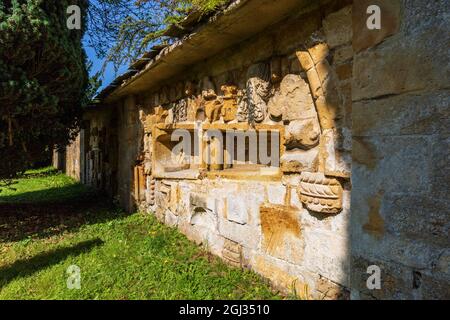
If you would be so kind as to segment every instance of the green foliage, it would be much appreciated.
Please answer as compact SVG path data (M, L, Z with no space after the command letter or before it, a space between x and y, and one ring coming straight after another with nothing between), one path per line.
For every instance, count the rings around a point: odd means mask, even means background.
M0 179L12 178L19 172L24 171L32 162L39 161L47 156L49 151L56 145L63 146L73 137L80 118L81 106L87 102L85 91L88 81L85 63L85 54L81 44L83 30L69 30L66 25L67 15L66 10L69 5L76 4L86 11L87 0L12 0L0 2L0 158Z
M162 36L169 25L177 25L190 13L194 10L200 11L202 18L229 2L231 0L140 0L136 1L120 0L98 0L89 7L89 25L88 32L90 45L99 57L106 59L106 63L112 62L116 69L120 66L131 62L148 50L155 44L170 43L174 39Z
M273 292L267 282L251 271L228 267L219 259L211 255L191 242L176 230L163 225L156 220L153 215L143 214L126 215L117 209L99 205L101 201L94 199L90 205L81 209L56 203L47 203L44 207L39 202L29 207L30 213L21 211L20 216L2 221L3 213L0 217L0 299L281 299L279 295ZM28 184L30 189L18 191L15 196L20 197L31 191L38 192L37 184L41 183L43 194L47 191L51 180L58 178L60 182L65 182L59 175L51 174L46 181L33 178L18 182ZM68 290L66 284L67 278L66 269L73 264L81 268L81 290ZM79 188L78 199L73 198L73 204L83 202L86 198L86 191ZM67 179L65 187L73 188L72 181ZM1 229L6 225L8 229Z

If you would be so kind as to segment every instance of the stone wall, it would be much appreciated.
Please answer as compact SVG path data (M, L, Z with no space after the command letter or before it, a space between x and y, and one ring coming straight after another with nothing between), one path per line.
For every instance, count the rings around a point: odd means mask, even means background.
M348 298L350 282L348 223L349 219L351 158L351 80L352 74L351 5L342 1L327 9L313 3L277 25L190 68L154 90L126 98L119 108L119 198L124 206L131 209L130 203L136 203L142 211L153 213L164 223L177 227L191 239L207 246L209 250L233 265L251 268L269 279L280 289L312 298ZM211 129L274 130L281 134L280 167L263 169L258 165L232 163L232 167L177 162L167 152L170 134L175 128L191 130L195 123Z
M82 140L83 141L85 140L81 138L81 135L78 135L74 141L69 145L67 146L63 152L54 151L53 156L52 162L52 166L63 172L67 175L77 180L77 181L81 181L81 168L84 167L81 161Z
M175 72L170 73L170 47L163 56L164 71L170 78L143 89L150 76L138 84L127 84L128 94L102 108L85 113L89 126L81 132L81 180L111 194L129 211L138 210L156 215L160 221L177 228L193 240L234 266L250 268L272 281L277 288L304 298L348 299L449 298L449 272L448 127L448 83L448 10L445 1L353 1L306 1L282 21L197 63L181 68L182 44L177 50ZM225 130L253 134L257 138L244 145L245 154L249 156L264 132L275 133L269 142L279 141L279 164L263 165L259 156L254 162L236 160L226 142ZM382 30L367 30L367 7L374 4L381 8ZM369 290L366 282L370 265L381 267L381 289ZM170 138L177 129L189 134L194 145L174 151L178 143ZM196 141L207 153L196 153ZM213 130L216 136L207 137L208 130ZM213 49L215 45L212 38L208 44ZM264 6L276 5L264 0ZM201 41L201 29L195 41Z
M450 204L448 195L449 185L449 51L448 1L372 1L354 1L353 46L355 50L353 74L352 111L353 120L352 217L350 224L352 239L352 294L354 298L415 299L450 298L449 244ZM382 31L370 31L365 27L364 12L369 4L378 4L382 10ZM380 290L368 290L366 286L366 271L369 264L381 267L382 279Z

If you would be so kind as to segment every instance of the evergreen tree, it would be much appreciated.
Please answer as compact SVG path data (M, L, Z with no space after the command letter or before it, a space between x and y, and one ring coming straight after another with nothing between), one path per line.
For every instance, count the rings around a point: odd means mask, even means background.
M32 162L41 161L55 145L61 147L66 145L75 134L79 123L82 107L87 101L86 91L88 84L88 77L86 69L86 57L82 44L83 30L69 30L67 26L68 13L67 8L71 5L78 5L82 10L82 20L88 4L87 0L2 0L0 4L0 173L0 179L9 179L27 168Z

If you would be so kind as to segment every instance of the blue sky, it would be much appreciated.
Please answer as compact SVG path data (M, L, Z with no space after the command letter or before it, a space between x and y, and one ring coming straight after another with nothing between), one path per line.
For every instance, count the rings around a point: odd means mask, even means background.
M125 72L128 68L128 66L121 66L117 74L115 74L115 70L110 62L103 75L102 81L102 86L100 90L110 84L116 77ZM87 41L84 41L84 47L89 60L93 62L93 66L90 72L90 76L91 76L98 72L102 68L104 61L97 58L96 53L95 55L95 50L87 45Z
M92 70L91 68L90 72L90 76L92 76L96 73L102 68L104 61L97 58L95 51L92 47L88 46L89 38L87 34L85 34L85 38L83 42L84 47L89 60L93 62ZM111 83L116 77L125 72L128 68L128 66L121 66L116 74L112 64L109 64L106 69L103 75L102 82L102 86L99 90L103 89ZM91 0L92 2L97 3L97 0Z

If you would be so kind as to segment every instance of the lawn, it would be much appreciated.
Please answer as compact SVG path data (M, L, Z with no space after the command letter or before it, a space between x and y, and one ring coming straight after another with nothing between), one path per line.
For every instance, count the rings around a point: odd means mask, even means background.
M107 200L68 177L48 169L29 172L13 186L16 190L3 190L0 194L0 299L281 299L266 282L253 272L230 267L189 241L176 230L159 223L152 215L139 213L128 215L112 205ZM67 273L69 266L78 266L81 278L80 289L69 289L67 285L71 275Z

